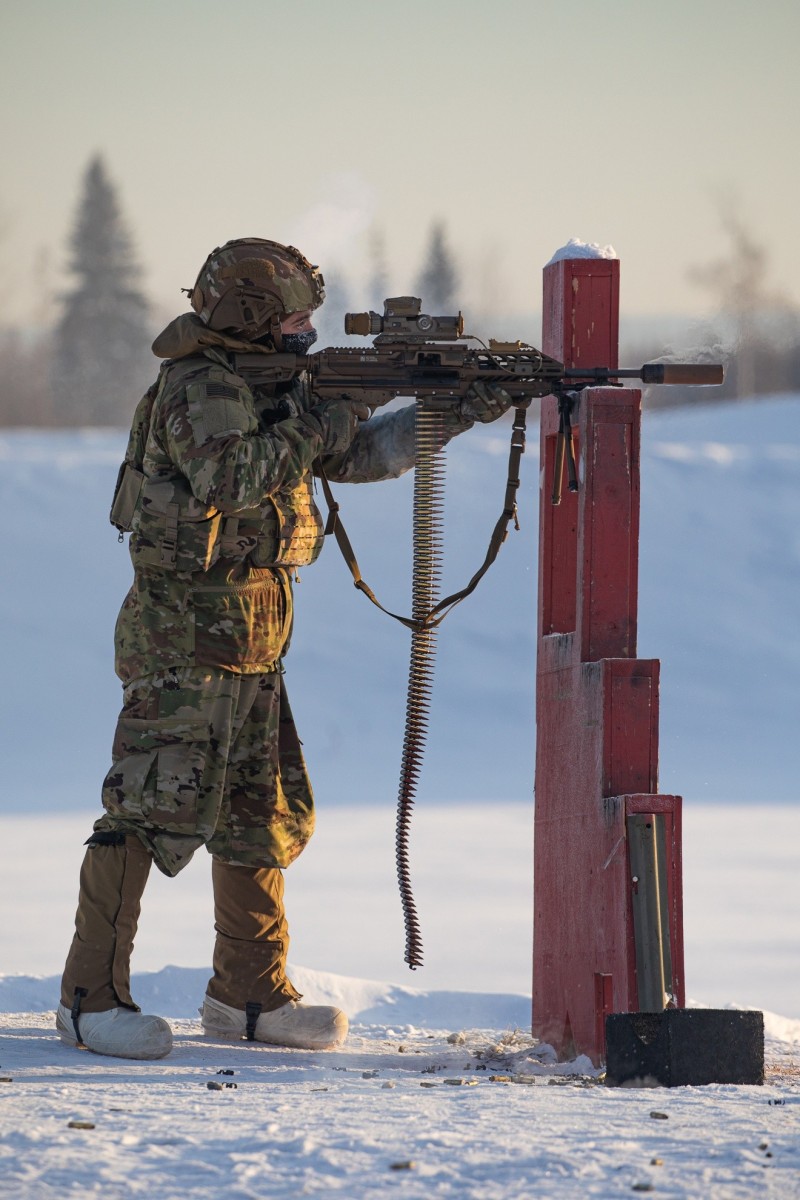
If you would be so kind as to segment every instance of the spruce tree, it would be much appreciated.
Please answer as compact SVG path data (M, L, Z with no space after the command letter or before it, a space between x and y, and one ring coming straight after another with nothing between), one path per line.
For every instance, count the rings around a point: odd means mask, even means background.
M422 299L423 312L439 314L447 314L457 310L458 271L454 258L447 245L444 222L438 221L432 225L424 266L417 281L417 293Z
M141 273L128 232L121 215L119 203L102 158L98 154L88 165L71 238L69 271L75 284L63 297L63 312L56 328L53 387L56 410L62 414L65 423L127 424L139 397L154 375L155 363L149 348L148 304L140 288Z

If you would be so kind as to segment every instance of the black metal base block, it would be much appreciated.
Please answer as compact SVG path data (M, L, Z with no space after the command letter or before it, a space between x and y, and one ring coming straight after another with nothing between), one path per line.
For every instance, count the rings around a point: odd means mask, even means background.
M611 1014L606 1019L606 1041L607 1049L606 1082L607 1086L696 1086L712 1084L740 1084L759 1085L764 1083L764 1025L762 1012L703 1009L669 1009L661 1012Z

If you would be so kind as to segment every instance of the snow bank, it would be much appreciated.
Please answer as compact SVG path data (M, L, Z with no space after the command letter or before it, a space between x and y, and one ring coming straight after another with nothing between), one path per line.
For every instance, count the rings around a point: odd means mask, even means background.
M473 992L433 991L371 980L357 979L290 964L290 976L307 1003L333 1004L361 1023L403 1027L425 1025L438 1029L473 1028L501 1029L531 1026L531 996ZM159 971L134 974L133 989L137 1002L143 1009L170 1018L195 1018L211 973L209 968L183 968L168 966ZM1 975L0 980L0 1012L51 1012L58 1002L59 977Z
M417 805L413 825L412 872L425 949L424 967L412 974L402 962L403 932L394 867L394 806L331 806L321 799L317 834L285 876L293 961L349 979L381 979L427 992L486 992L521 995L530 993L532 926L532 803L492 804L490 832L485 805ZM729 1001L800 1018L800 891L797 887L797 847L800 843L800 807L787 805L758 807L702 805L686 800L683 831L686 976L689 993L717 1007ZM0 818L0 912L15 914L0 926L0 970L13 975L52 976L61 968L72 933L80 865L95 811L79 814ZM176 880L153 871L145 893L133 969L153 977L166 964L193 970L210 962L213 942L213 913L209 855L200 851ZM175 1015L192 1015L205 985L203 978L186 990L186 1003Z
M531 996L449 990L429 990L319 971L290 963L289 974L308 1004L332 1004L345 1010L355 1022L408 1029L419 1026L437 1029L523 1029L531 1027ZM186 968L167 966L158 971L134 973L132 986L136 1000L143 1009L171 1019L192 1019L196 1016L211 972L209 968ZM0 975L0 1013L52 1013L58 1001L59 976ZM800 1046L800 1020L765 1011L765 1034L774 1041ZM689 999L688 1007L710 1007L701 1001ZM729 1003L723 1007L738 1009L746 1007Z

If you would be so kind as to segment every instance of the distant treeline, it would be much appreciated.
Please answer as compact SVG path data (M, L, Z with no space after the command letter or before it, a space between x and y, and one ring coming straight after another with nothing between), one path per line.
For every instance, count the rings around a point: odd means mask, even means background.
M149 347L157 331L149 302L140 287L141 271L120 208L118 198L101 157L96 156L87 167L69 245L69 270L71 285L60 298L58 316L49 327L36 332L0 326L0 426L43 426L128 425L138 399L156 376L158 364ZM343 315L350 308L379 307L388 293L383 244L377 230L372 233L369 249L370 279L354 299L342 274L326 269L327 299L317 318L320 345L342 343ZM455 311L459 278L455 260L449 249L444 223L433 221L422 265L414 283L434 312Z
M0 330L0 426L64 427L94 425L128 425L137 400L156 375L158 362L149 352L150 330L144 340L144 353L134 369L124 375L101 355L97 393L91 386L81 390L69 389L55 371L57 356L54 332L27 337L15 329ZM766 330L745 348L730 350L711 340L702 354L696 345L687 353L656 342L632 343L621 349L620 362L630 366L652 361L688 358L692 361L723 361L725 368L724 385L702 389L665 386L646 389L645 407L660 408L690 404L724 402L783 392L800 392L800 326L789 344L783 335ZM334 333L320 340L320 346L345 339ZM341 321L330 318L325 324L341 329Z
M139 397L155 377L158 365L149 348L156 333L150 303L140 287L141 273L116 193L99 155L87 167L69 246L70 287L60 296L58 317L36 332L0 326L0 426L127 426ZM667 387L649 389L644 402L652 407L745 398L784 391L800 391L800 312L766 288L766 255L735 214L722 213L722 225L731 245L729 255L694 272L694 281L711 292L719 316L718 327L708 326L689 348L656 343L623 346L621 360L628 366L656 360L723 361L727 370L722 387L699 390ZM356 294L341 271L325 269L327 298L317 318L320 346L343 343L343 314L350 309L382 308L383 299L391 292L381 235L373 230L369 247L369 279ZM434 221L414 286L430 313L453 313L460 308L461 271L449 246L444 222ZM488 315L471 314L470 331L480 336L531 337Z

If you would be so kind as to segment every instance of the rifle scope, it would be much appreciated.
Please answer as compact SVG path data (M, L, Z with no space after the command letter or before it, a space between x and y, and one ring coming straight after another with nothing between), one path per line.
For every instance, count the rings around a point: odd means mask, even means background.
M385 299L383 316L373 311L358 313L346 313L344 319L345 334L361 336L382 335L385 340L456 340L463 335L463 318L460 312L455 316L433 316L421 313L421 299L414 297L395 297Z

